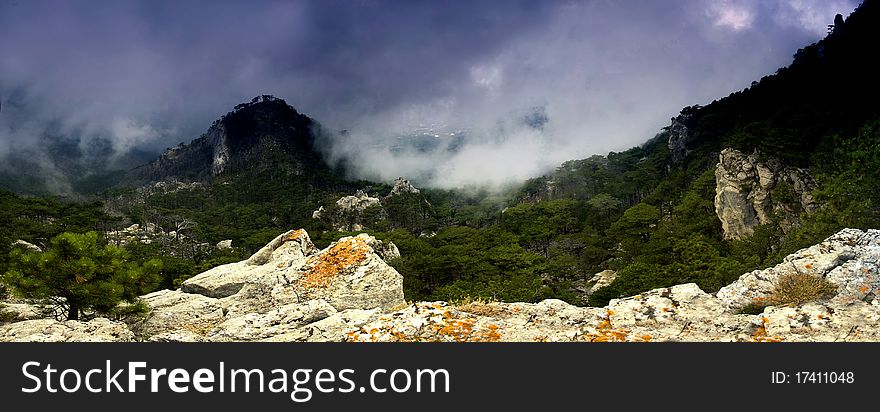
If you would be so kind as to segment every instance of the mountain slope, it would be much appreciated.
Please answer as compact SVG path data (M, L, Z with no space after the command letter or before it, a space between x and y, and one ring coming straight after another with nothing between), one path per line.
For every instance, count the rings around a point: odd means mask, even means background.
M157 160L129 171L123 184L134 186L171 179L206 182L230 177L244 171L257 172L277 167L296 175L309 175L329 170L315 149L316 135L320 133L318 124L308 117L299 113L282 99L264 95L255 98L249 103L241 104L212 124L205 134L190 143L167 149Z

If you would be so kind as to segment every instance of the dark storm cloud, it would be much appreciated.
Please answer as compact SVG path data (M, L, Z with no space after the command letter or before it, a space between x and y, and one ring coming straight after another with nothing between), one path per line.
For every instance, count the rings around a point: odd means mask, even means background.
M108 138L118 154L138 147L160 148L197 137L213 119L258 93L276 95L335 130L347 129L351 132L332 146L336 157L352 157L362 176L387 179L399 175L433 176L430 183L446 186L524 178L546 170L560 161L633 146L653 136L681 107L723 96L788 63L794 50L820 38L836 12L849 14L856 2L845 0L742 0L658 2L612 1L454 1L128 2L0 1L0 96L5 100L0 115L0 153L39 144L38 136L81 136L84 148L93 139ZM467 130L468 139L455 154L389 150L392 139L418 128L447 137L450 131ZM542 129L527 127L517 120L538 106L549 120Z

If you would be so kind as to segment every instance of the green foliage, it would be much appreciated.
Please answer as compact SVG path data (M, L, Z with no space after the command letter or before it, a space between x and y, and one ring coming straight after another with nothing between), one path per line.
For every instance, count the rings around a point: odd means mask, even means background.
M11 252L9 266L2 280L22 297L30 299L47 300L64 309L67 319L79 319L80 314L113 313L121 301L134 302L139 295L155 287L161 267L160 261L152 260L140 265L128 261L128 255L124 250L112 245L102 245L96 232L80 234L65 232L51 239L48 250L40 253L17 248Z

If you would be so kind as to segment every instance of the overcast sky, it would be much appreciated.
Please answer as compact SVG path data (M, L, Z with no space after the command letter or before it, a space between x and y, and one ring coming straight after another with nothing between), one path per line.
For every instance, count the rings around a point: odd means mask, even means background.
M0 0L0 154L35 144L40 134L81 137L84 147L95 138L109 138L118 153L139 147L159 149L198 137L219 116L259 94L274 94L332 130L349 130L349 134L334 141L334 155L354 158L360 176L388 180L399 175L433 177L421 183L445 186L521 179L545 172L562 161L635 146L654 136L684 106L707 103L740 89L788 64L796 50L823 37L836 12L846 16L858 5L855 0L509 1L139 1L88 2L78 1ZM467 140L456 154L419 154L388 150L389 141L422 126L444 133L467 130ZM539 106L548 122L540 129L525 126L520 120Z

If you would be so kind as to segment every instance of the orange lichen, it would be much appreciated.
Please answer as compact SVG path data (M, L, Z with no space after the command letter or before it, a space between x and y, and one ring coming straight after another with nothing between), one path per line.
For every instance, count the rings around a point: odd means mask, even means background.
M641 336L641 340L644 342L649 342L654 338L650 335L646 334L646 335Z
M288 235L285 236L283 240L284 242L293 241L297 240L303 237L306 233L307 232L303 229L292 230Z
M346 340L352 342L362 342L366 341L373 342L381 341L404 342L430 341L477 342L495 342L501 340L500 328L494 324L483 327L477 327L477 318L464 317L461 313L436 304L437 311L424 317L426 327L407 332L407 329L400 330L393 324L391 319L379 320L377 326L362 326L359 330L350 332L346 336Z
M611 317L614 313L613 311L607 309L606 316L597 324L596 333L585 334L582 339L592 342L625 342L628 332L624 329L615 329L612 324Z
M805 264L804 267L807 269L812 269L813 267L813 265L808 263L809 264Z
M334 245L326 252L309 258L306 263L308 268L299 279L300 286L307 289L322 288L327 287L330 283L338 274L352 266L360 263L365 260L369 252L369 247L363 239L357 238L350 238L338 242Z
M753 342L779 342L783 341L783 338L778 336L769 336L767 332L767 323L770 321L765 317L761 317L761 323L751 337Z

